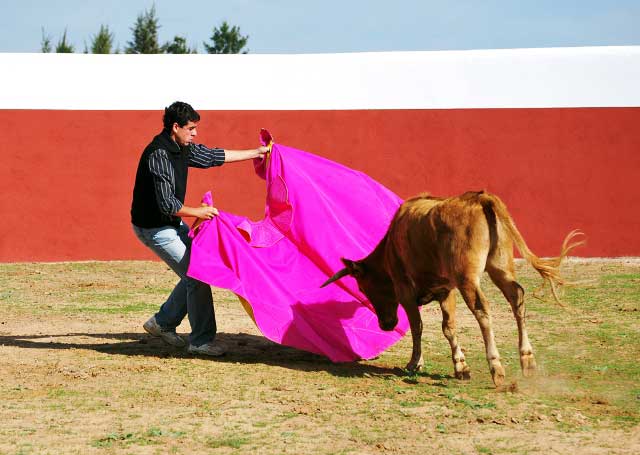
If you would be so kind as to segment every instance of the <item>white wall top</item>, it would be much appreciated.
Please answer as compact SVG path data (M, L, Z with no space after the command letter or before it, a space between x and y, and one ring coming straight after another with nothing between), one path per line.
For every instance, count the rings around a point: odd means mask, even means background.
M22 54L0 54L0 109L121 110L159 110L175 100L187 101L199 110L314 110L381 109L532 108L555 107L639 107L640 100L640 46L567 48L324 54L164 55Z

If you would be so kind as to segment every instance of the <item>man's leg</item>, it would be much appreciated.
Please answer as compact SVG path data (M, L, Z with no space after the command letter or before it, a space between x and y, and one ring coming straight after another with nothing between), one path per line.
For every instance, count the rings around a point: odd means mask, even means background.
M142 229L134 226L134 230L139 239L163 260L181 279L159 311L155 316L157 322L163 330L173 331L181 322L186 314L188 314L192 330L190 341L192 345L198 346L208 343L214 339L216 331L216 323L210 286L187 276L190 253L191 240L188 236L189 229L183 222L179 228L167 227L155 229Z
M133 228L138 238L172 269L181 279L163 305L155 316L157 324L161 326L163 330L174 330L181 322L187 313L187 294L186 283L182 278L186 269L185 260L185 254L187 247L180 237L177 229L171 226L156 228L141 228L134 226Z
M183 223L178 231L181 239L186 246L186 250L181 264L185 265L182 275L182 279L178 286L184 285L186 292L186 307L189 320L192 329L189 340L191 345L196 346L201 346L214 340L217 330L211 289L209 285L198 280L191 278L186 275L190 258L191 246L191 240L188 236L189 228Z

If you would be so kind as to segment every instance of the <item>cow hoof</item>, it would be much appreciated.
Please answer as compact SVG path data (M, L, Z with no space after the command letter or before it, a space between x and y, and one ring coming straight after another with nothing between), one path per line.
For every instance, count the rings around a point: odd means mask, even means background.
M411 372L417 372L423 369L424 362L421 358L418 362L410 361L406 366L406 370L410 371Z
M501 364L497 364L497 365L491 367L491 373L493 382L496 388L500 387L503 385L505 378L505 371Z
M466 370L460 371L455 373L455 375L456 379L463 380L471 380L470 371L468 368Z
M459 364L454 365L454 370L455 378L461 380L469 380L471 379L469 366L465 363L461 362Z
M532 353L527 355L521 356L521 367L524 377L530 377L534 375L537 368L536 362Z

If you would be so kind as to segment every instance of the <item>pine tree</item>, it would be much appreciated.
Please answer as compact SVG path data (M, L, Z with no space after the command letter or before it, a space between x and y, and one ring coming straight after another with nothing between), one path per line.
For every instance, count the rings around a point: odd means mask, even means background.
M43 26L42 28L41 51L43 53L50 53L51 51L51 38L50 36L45 34L45 30Z
M109 26L101 25L100 29L97 35L93 36L92 40L91 49L91 53L96 54L110 54L112 50L113 44L114 35L109 30Z
M56 53L73 53L74 51L74 46L67 42L67 32L66 28L61 39L59 40L55 50Z
M236 54L241 53L246 54L249 50L241 51L247 43L249 36L241 36L239 27L235 26L232 27L224 20L219 28L214 27L213 34L210 38L213 44L213 46L203 42L206 52L210 54Z
M128 45L125 51L128 54L153 54L162 53L163 51L159 44L158 37L158 29L160 28L156 14L154 4L151 9L138 16L135 25L131 30L133 31L133 41L127 43Z
M187 45L185 37L175 36L172 42L168 42L163 46L163 50L168 54L196 54L198 50L194 49L190 49Z

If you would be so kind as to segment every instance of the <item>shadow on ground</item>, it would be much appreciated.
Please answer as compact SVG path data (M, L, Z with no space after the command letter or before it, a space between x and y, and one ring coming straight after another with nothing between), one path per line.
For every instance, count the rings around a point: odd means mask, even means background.
M207 359L216 362L272 365L302 371L325 371L335 376L346 377L381 376L408 376L406 370L373 365L357 361L341 363L334 363L324 357L296 349L274 343L263 337L244 333L233 334L219 333L216 340L228 349L226 356ZM66 333L68 334L8 335L0 335L0 345L25 349L77 349L92 350L111 355L144 356L163 358L190 358L195 357L183 348L168 346L159 339L140 333ZM429 377L434 380L441 380L449 377L441 375L421 373L421 376Z

